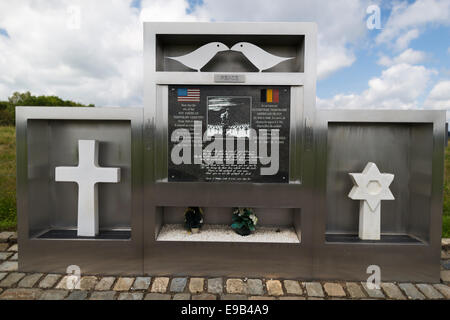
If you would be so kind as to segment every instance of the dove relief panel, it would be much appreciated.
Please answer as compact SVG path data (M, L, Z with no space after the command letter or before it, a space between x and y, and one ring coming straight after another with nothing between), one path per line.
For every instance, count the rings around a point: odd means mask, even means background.
M234 35L157 35L156 64L156 71L194 72L198 71L203 72L304 72L304 36L279 35L281 36Z

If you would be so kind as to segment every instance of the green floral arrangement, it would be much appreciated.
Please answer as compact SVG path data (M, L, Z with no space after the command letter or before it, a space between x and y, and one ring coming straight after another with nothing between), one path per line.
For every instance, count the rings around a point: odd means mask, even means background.
M187 207L185 211L184 216L185 224L185 228L189 231L193 233L197 233L200 229L203 224L203 210L199 207Z
M248 235L255 231L255 227L258 221L257 217L254 213L252 208L234 208L233 211L232 221L231 228L237 233L243 236L247 236Z

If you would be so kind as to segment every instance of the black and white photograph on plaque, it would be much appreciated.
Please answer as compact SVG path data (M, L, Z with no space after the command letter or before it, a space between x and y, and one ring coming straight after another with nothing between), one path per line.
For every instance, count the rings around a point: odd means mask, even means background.
M216 135L220 135L225 137L250 138L251 118L252 97L248 96L211 96L207 98L207 135L211 137Z

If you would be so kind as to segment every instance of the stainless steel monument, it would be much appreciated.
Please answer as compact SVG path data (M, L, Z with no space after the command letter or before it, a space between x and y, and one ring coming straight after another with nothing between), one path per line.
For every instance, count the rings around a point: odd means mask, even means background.
M380 266L382 280L435 282L439 280L445 120L445 111L315 110L317 29L315 23L144 23L144 110L125 108L70 109L64 108L17 108L17 152L20 271L64 272L68 265L79 265L83 273L174 275L287 277L291 278L361 280L368 279L367 268L372 265ZM77 176L61 183L56 181L54 168L80 166L82 155L78 150L79 140L98 144L98 165L120 173L120 177L95 177L98 204L97 215L81 214L84 233L80 231L80 207L76 202L81 193L76 186ZM232 207L252 207L259 218L258 227L268 235L231 238L220 227L230 225ZM361 173L370 162L384 174L360 186L371 200L348 196L353 184L348 173ZM188 236L182 228L184 208L203 207L205 229L202 236ZM373 233L361 233L359 202L367 207L365 228Z

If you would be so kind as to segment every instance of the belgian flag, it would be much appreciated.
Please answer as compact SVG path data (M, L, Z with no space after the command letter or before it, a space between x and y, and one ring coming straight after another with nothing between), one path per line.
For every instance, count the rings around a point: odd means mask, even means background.
M262 89L261 92L261 102L270 103L279 103L279 89Z

